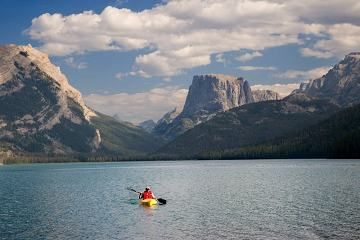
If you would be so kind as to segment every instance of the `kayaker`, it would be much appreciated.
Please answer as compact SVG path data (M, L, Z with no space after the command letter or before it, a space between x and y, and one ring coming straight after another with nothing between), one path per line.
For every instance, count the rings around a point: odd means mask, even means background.
M157 198L155 196L150 189L150 187L146 187L144 192L139 194L139 199L153 199Z

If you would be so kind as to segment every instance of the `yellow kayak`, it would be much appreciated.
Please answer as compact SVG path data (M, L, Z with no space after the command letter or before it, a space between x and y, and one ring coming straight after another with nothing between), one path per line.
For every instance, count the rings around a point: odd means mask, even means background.
M153 206L158 204L158 201L155 199L141 199L139 202L139 204L146 206Z

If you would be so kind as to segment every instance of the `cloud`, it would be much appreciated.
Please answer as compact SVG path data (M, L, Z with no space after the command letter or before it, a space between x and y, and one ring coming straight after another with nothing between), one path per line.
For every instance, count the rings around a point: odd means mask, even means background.
M311 56L321 58L328 58L333 57L342 58L344 55L357 50L360 49L360 26L349 24L336 24L328 27L327 33L329 34L329 38L319 40L314 44L312 48L305 48L300 51L305 56Z
M130 75L128 73L124 73L120 72L116 74L115 77L116 78L120 80L122 80L128 76Z
M328 66L330 67L323 66L325 67L314 68L316 69L311 69L306 71L296 70L289 70L283 73L277 74L276 76L281 78L290 79L295 79L304 80L315 79L320 77L326 74L332 67Z
M83 62L81 62L77 63L74 58L75 57L69 57L64 60L67 66L68 66L75 69L86 69L87 67L87 63Z
M245 71L275 71L277 68L271 66L267 67L255 66L239 66L238 69Z
M99 15L90 11L66 16L59 14L44 14L32 20L32 24L26 32L31 38L42 43L40 48L52 55L62 56L93 51L128 51L142 49L147 49L148 53L138 55L135 60L133 71L144 77L158 76L169 77L180 74L185 70L195 67L207 65L211 62L211 55L224 52L245 49L258 50L293 43L299 43L296 29L302 28L292 16L288 15L282 4L273 2L244 0L240 1L231 0L219 1L211 0L207 1L201 0L188 1L184 0L169 1L169 2L137 13L125 8L106 7ZM274 14L278 17L273 19Z
M128 93L106 94L91 94L83 97L87 105L98 111L112 116L116 114L121 120L137 123L150 119L157 120L163 116L167 112L176 107L182 108L189 90L176 87L165 87L163 88L155 88L145 92L134 93L130 94Z
M223 63L225 67L226 63L226 61L225 57L223 53L219 53L221 54L216 54L215 57L215 61L219 63Z
M136 57L133 67L133 72L142 77L148 77L157 76L166 78L180 74L191 68L207 65L212 61L210 55L233 51L247 50L252 52L239 57L240 61L247 61L259 56L264 49L291 44L298 44L303 46L302 54L306 56L321 57L340 56L360 48L359 34L360 14L360 5L357 0L336 0L320 1L306 0L302 1L292 0L264 0L260 1L242 0L169 0L160 5L156 5L152 8L137 12L125 8L107 7L100 13L86 11L82 13L67 15L45 13L33 19L31 26L25 31L31 38L41 43L40 48L52 55L62 56L93 51L119 51L146 50L146 53L142 52ZM301 35L306 35L308 40L304 41Z
M262 52L256 51L251 53L246 53L242 55L241 55L236 58L235 59L242 62L250 61L250 60L263 56Z
M254 90L271 90L277 92L282 98L287 96L294 90L299 88L300 84L296 83L285 84L281 84L277 83L278 84L268 85L255 85L251 86L251 89Z
M315 22L320 24L329 25L340 23L347 23L360 24L360 19L359 15L360 9L360 5L358 0L341 0L343 1L335 0L318 1L308 0L304 0L300 1L296 0L274 0L280 3L286 4L288 11L292 13L302 17L303 21L313 23Z
M302 56L310 57L314 57L319 58L326 59L330 58L334 56L333 53L332 53L328 51L324 51L316 50L309 48L303 48L299 50L301 51Z

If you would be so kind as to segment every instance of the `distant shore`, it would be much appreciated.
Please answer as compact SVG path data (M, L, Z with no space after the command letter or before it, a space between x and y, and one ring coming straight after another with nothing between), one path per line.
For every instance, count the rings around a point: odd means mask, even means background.
M9 158L0 160L0 165L26 164L34 164L41 163L39 164L54 163L86 163L117 162L142 162L165 161L200 161L223 160L271 160L278 159L276 160L287 159L291 159L295 161L298 159L338 159L336 158L317 157L311 158L302 157L296 158L287 158L283 157L271 158L231 158L227 159L223 158L217 159L213 158L211 159L203 158L177 157L161 157L147 156L120 157L102 156L90 157L68 156L64 155L64 156L49 157L39 156L22 156ZM360 160L360 159L356 158L356 160Z
M41 155L34 154L36 155L26 155L14 156L0 160L3 165L17 164L50 163L73 163L90 162L88 163L95 162L125 162L148 161L163 161L186 160L197 160L190 158L178 158L167 156L163 156L159 157L159 156L154 157L150 156L126 156L128 157L120 156L109 156L105 155L101 156L94 156L72 155L59 155L55 156Z

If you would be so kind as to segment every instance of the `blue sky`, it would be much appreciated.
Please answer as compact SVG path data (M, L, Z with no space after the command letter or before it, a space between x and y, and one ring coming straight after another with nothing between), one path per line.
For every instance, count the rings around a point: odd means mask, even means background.
M294 0L194 0L190 1L182 0L159 1L143 0L80 0L76 1L62 0L2 0L0 11L0 43L32 44L32 46L48 53L53 62L60 66L72 85L81 91L88 105L110 115L116 114L123 120L137 122L151 118L156 120L174 107L182 105L194 74L219 73L245 77L254 88L276 90L284 96L304 80L319 77L348 53L360 50L360 4L355 0L339 0L319 1L305 0L300 3Z

